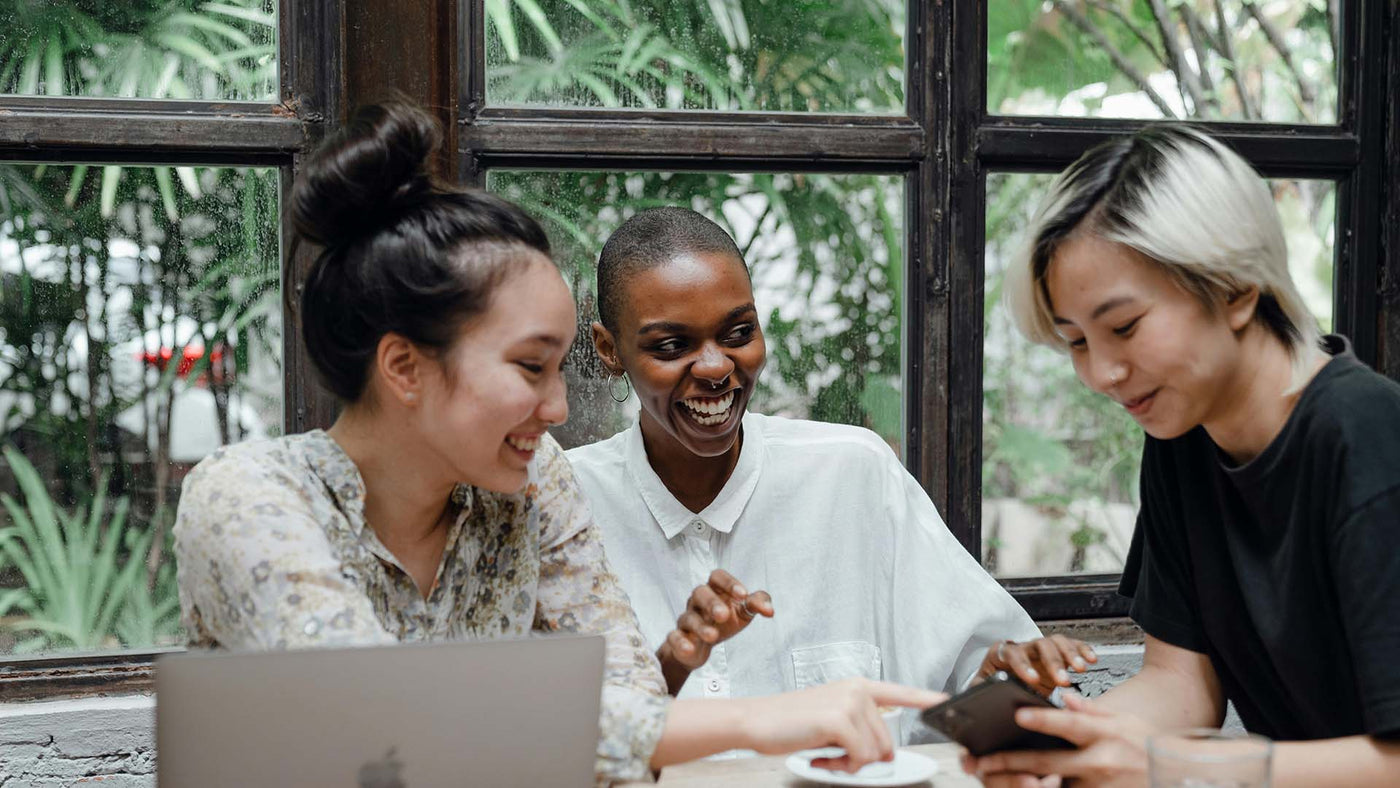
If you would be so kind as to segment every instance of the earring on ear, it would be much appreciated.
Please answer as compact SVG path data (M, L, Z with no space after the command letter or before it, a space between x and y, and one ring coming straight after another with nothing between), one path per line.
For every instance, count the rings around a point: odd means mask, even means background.
M620 375L610 377L609 390L610 395L615 402L622 403L626 402L631 396L631 384L625 372ZM623 396L619 397L614 384L620 379L624 384Z
M417 398L417 394L411 391L405 393L404 397L406 402L411 403L416 402Z

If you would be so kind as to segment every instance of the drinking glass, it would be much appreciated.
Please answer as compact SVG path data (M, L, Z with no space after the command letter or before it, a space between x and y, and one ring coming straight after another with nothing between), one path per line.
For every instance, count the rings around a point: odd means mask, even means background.
M1148 740L1149 779L1151 788L1269 788L1271 784L1271 766L1273 743L1268 739L1254 734L1233 734L1214 729L1192 729L1152 735Z

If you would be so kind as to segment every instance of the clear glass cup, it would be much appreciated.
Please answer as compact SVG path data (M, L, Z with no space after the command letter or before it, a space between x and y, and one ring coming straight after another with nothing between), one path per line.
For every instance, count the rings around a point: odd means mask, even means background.
M1267 738L1252 734L1235 734L1215 729L1191 729L1152 735L1148 740L1149 779L1151 788L1268 788L1271 784L1271 770L1273 743Z

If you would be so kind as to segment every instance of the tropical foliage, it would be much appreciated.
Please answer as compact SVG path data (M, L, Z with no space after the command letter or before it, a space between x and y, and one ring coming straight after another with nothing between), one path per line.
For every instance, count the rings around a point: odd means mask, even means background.
M9 589L0 608L0 651L6 650L6 631L21 639L10 647L37 650L147 644L173 639L173 570L165 551L179 476L191 459L180 435L193 403L209 399L207 427L223 443L278 423L280 332L276 171L201 167L70 166L0 163L0 423L11 449L9 478L25 504L6 507L14 525L0 560L0 587ZM159 98L268 99L276 94L275 17L272 0L213 2L11 2L0 4L0 91L57 95ZM91 582L82 593L64 584ZM56 501L72 503L71 516Z
M17 450L4 448L4 458L24 497L24 506L7 494L0 494L0 499L12 525L0 530L0 553L20 572L25 584L0 593L0 626L23 637L14 648L19 652L58 648L89 650L120 645L142 646L173 637L178 629L178 605L171 565L165 564L153 583L148 583L144 559L154 534L153 530L128 528L129 501L123 497L108 505L104 488L88 503L70 512L52 501L44 483L30 463ZM9 619L3 618L14 610L24 615Z
M278 175L258 169L0 163L0 413L8 472L0 474L0 651L97 648L175 642L173 568L165 550L179 479L199 453L181 445L183 409L204 398L212 444L279 430ZM903 178L874 174L492 171L488 183L545 219L587 319L591 314L592 266L604 238L625 216L654 204L690 204L722 222L738 240L751 264L771 351L759 409L870 426L899 447L905 226ZM905 87L905 2L883 0L486 0L488 102L499 104L726 111L902 113ZM989 110L1010 114L1100 115L1328 122L1335 118L1335 0L1000 0L987 4ZM1082 516L1084 502L1132 504L1139 432L1125 417L1077 385L1062 358L1018 342L999 309L1000 269L1045 181L1043 176L1000 174L988 179L984 497L1027 502L1048 518L1071 557L1043 572L1084 569L1104 542L1101 526ZM277 95L276 0L0 0L0 93L219 100L271 100ZM1322 312L1330 290L1331 184L1276 183L1300 266ZM570 367L574 415L561 439L572 444L606 435L623 423L582 341ZM989 530L988 560L995 565L1004 531Z

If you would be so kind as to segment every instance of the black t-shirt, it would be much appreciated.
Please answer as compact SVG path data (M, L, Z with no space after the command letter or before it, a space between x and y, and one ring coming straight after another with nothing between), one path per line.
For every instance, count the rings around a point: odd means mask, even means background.
M1283 430L1257 458L1234 468L1201 427L1173 440L1146 439L1141 482L1142 505L1119 592L1133 599L1131 615L1147 634L1209 657L1247 729L1280 740L1322 739L1361 734L1400 735L1400 386L1359 363L1342 337L1330 336L1326 339L1333 357L1304 389Z

